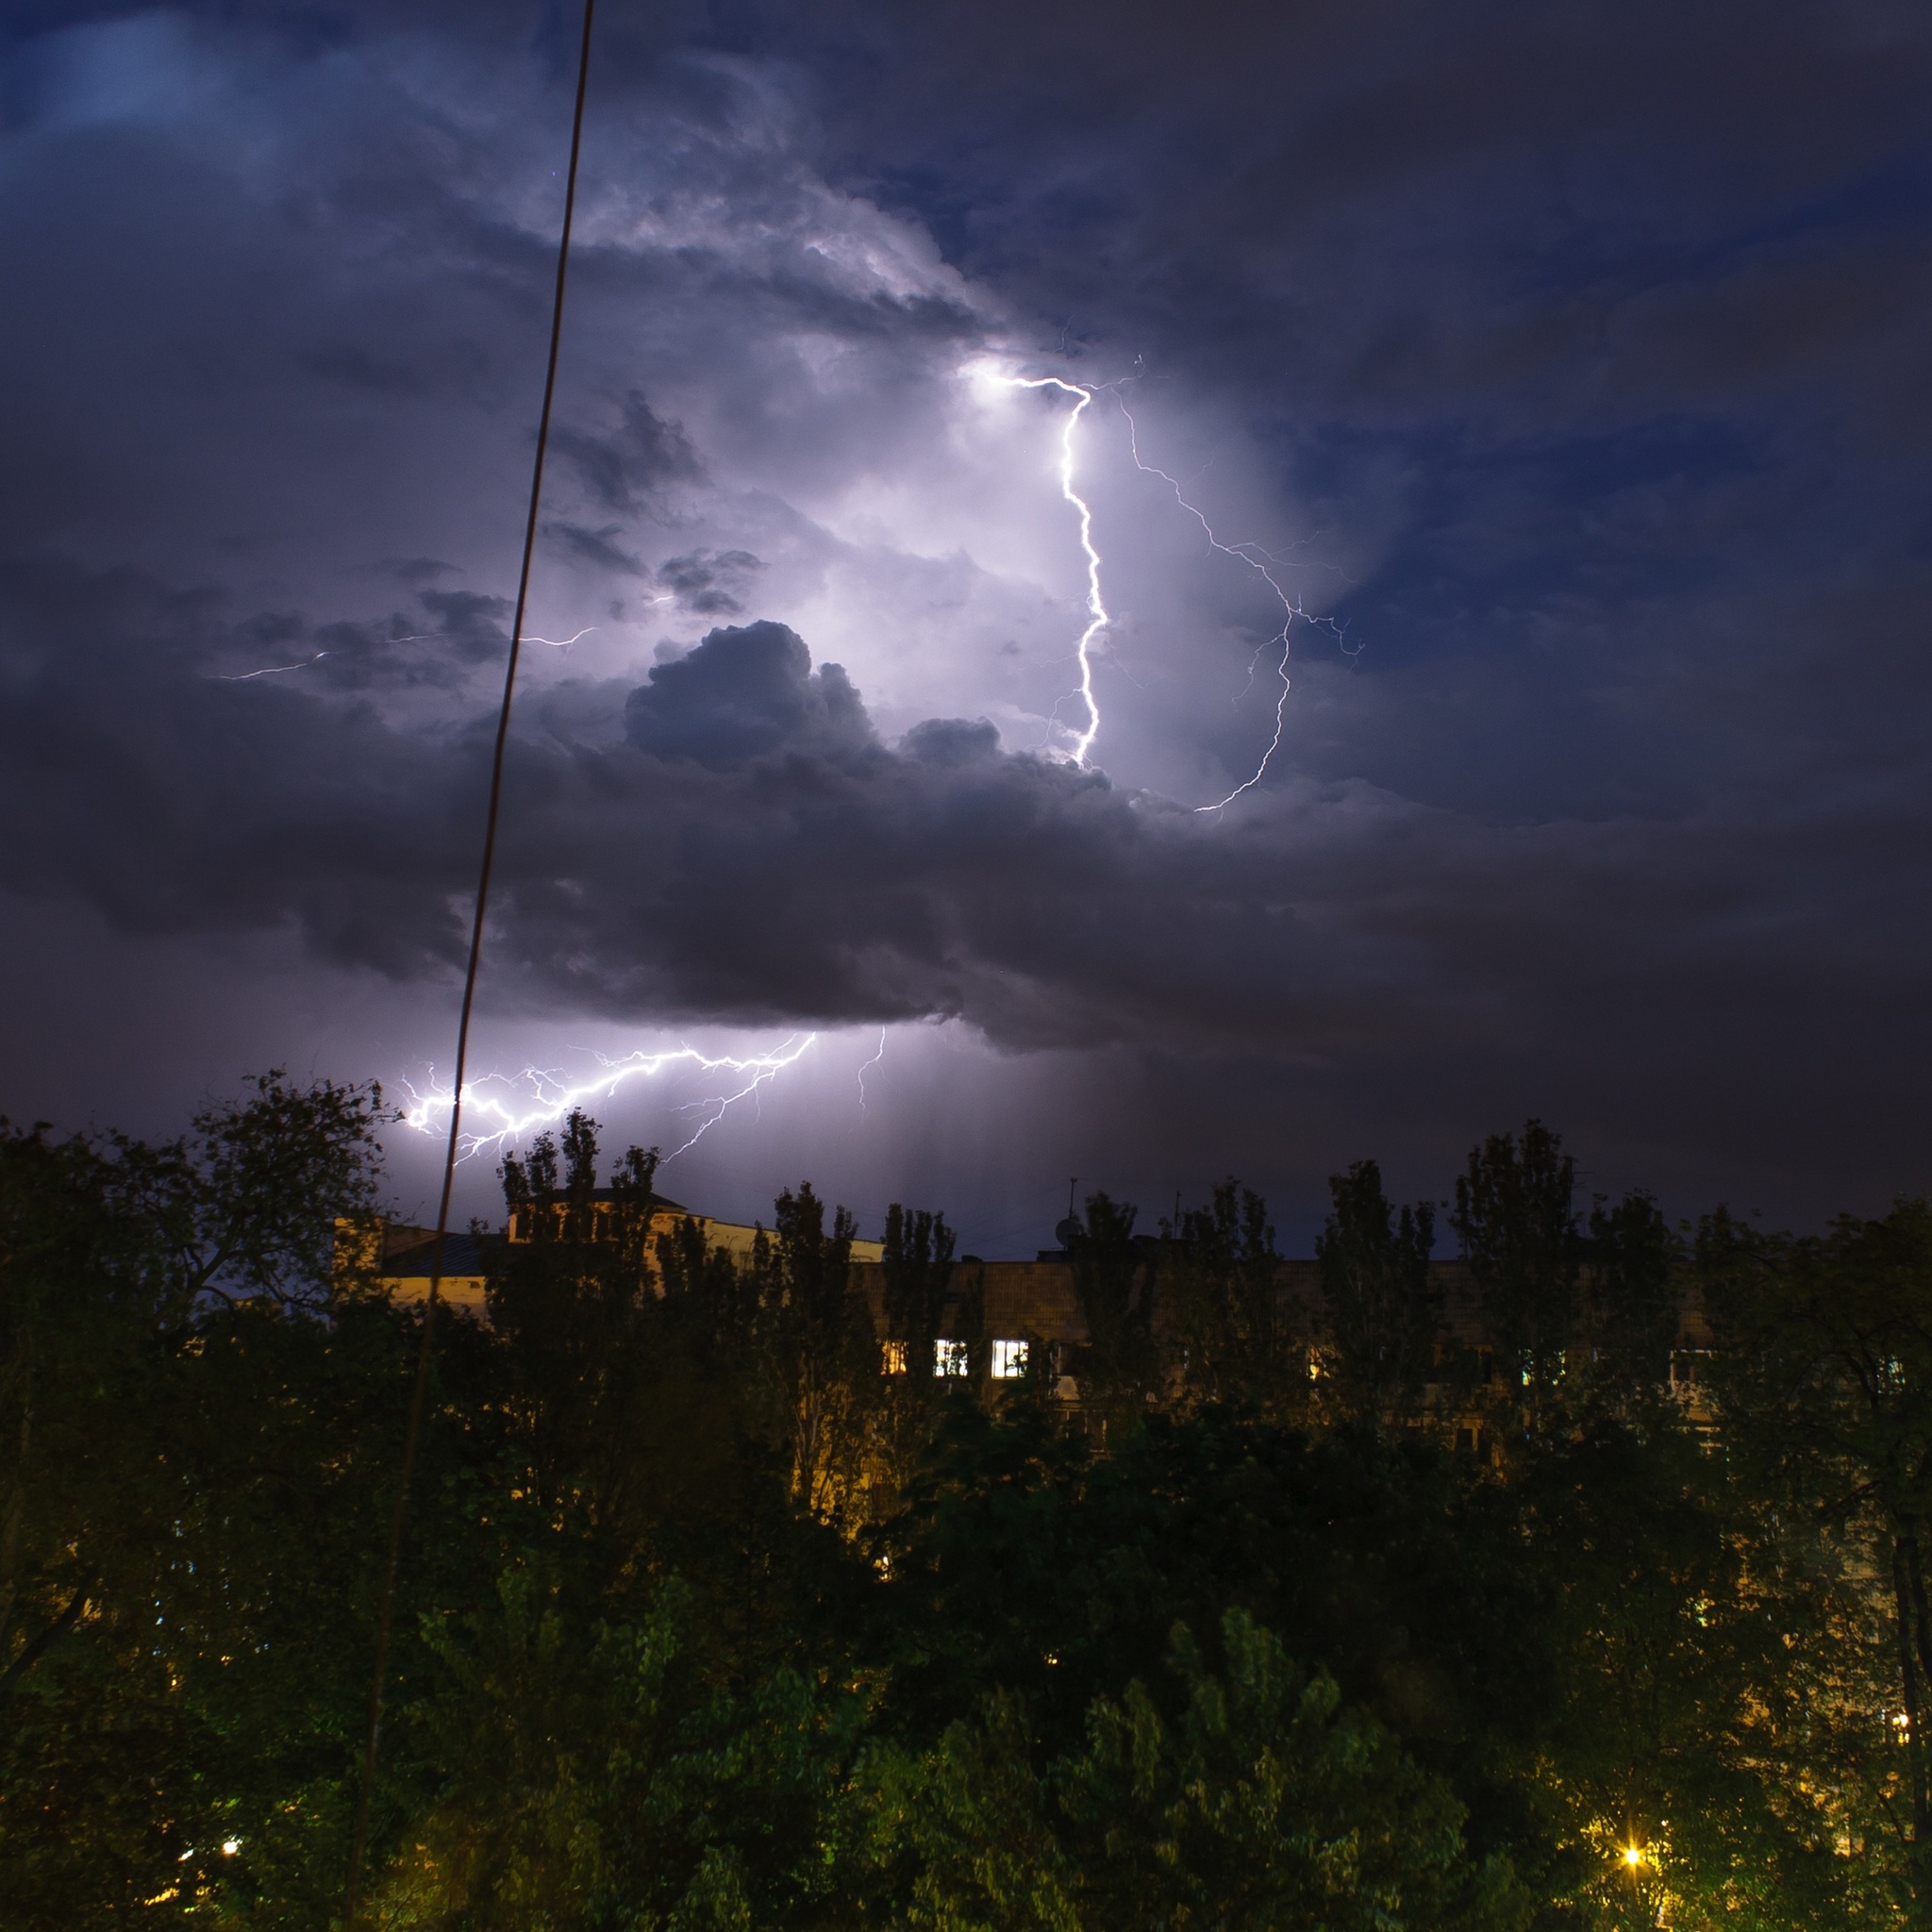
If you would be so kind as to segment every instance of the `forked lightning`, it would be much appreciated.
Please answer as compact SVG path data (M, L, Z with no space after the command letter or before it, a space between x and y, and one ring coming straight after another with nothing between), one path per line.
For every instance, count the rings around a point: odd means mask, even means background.
M1128 425L1130 450L1137 469L1168 484L1177 504L1197 521L1211 548L1242 563L1264 581L1281 608L1284 621L1279 631L1258 647L1251 663L1251 675L1263 652L1280 647L1275 672L1279 683L1273 736L1254 772L1223 799L1193 808L1199 812L1219 812L1260 781L1283 740L1291 684L1290 668L1293 623L1316 623L1277 578L1275 560L1256 542L1224 542L1201 508L1188 498L1178 478L1144 459L1140 450L1138 424L1122 395L1120 383L1083 385L1054 376L1031 378L1000 375L992 378L1005 387L1058 391L1077 399L1061 430L1059 477L1062 496L1078 513L1080 544L1087 563L1089 622L1077 643L1081 677L1077 694L1087 708L1087 728L1074 737L1072 761L1083 767L1102 724L1093 685L1092 648L1112 621L1105 604L1101 583L1102 558L1094 541L1092 511L1075 487L1074 435L1082 415L1102 390L1111 392Z
M464 1085L462 1103L465 1121L480 1117L490 1131L463 1134L463 1159L558 1124L588 1101L608 1096L636 1074L649 1078L678 1065L706 1073L725 1073L740 1079L733 1091L683 1103L677 1112L703 1115L689 1138L660 1159L660 1168L696 1144L731 1107L755 1096L763 1086L803 1057L819 1037L815 1033L793 1036L766 1055L708 1057L689 1045L657 1053L637 1052L615 1060L600 1054L601 1073L575 1085L545 1070L528 1066L515 1076L491 1075ZM446 1130L453 1095L433 1089L402 1113L403 1124L425 1133Z

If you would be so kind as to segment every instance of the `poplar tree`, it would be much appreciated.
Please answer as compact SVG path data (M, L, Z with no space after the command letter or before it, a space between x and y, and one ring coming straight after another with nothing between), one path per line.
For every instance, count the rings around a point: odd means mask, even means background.
M1343 1411L1373 1423L1403 1416L1416 1408L1430 1373L1441 1323L1441 1299L1431 1281L1429 1259L1434 1241L1433 1206L1425 1201L1395 1210L1385 1194L1379 1166L1364 1159L1330 1179L1332 1208L1315 1246L1328 1324L1333 1387Z
M1491 1135L1471 1151L1465 1174L1457 1179L1451 1223L1474 1282L1483 1332L1508 1386L1525 1390L1533 1405L1541 1401L1562 1374L1576 1334L1581 1255L1574 1204L1574 1164L1557 1135L1533 1119L1521 1135Z
M1183 1212L1176 1225L1163 1225L1169 1240L1158 1252L1158 1292L1161 1340L1174 1355L1175 1381L1189 1403L1231 1402L1280 1415L1305 1407L1307 1337L1282 1293L1281 1262L1265 1199L1230 1178L1215 1187L1208 1206Z

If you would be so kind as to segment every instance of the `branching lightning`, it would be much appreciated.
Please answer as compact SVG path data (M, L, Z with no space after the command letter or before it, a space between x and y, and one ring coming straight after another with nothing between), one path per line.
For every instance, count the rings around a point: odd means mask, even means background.
M1281 628L1257 648L1250 660L1248 680L1235 701L1238 706L1252 689L1260 658L1279 647L1274 668L1279 686L1272 738L1253 773L1223 799L1193 808L1198 812L1219 812L1261 781L1285 736L1293 625L1297 622L1324 625L1334 631L1345 654L1352 656L1343 634L1328 620L1310 617L1301 602L1278 579L1279 561L1257 542L1222 541L1205 513L1187 494L1179 478L1144 459L1140 449L1138 425L1122 393L1123 383L1137 377L1101 384L1076 384L1057 376L1027 378L1000 375L991 378L1004 387L1058 391L1077 399L1061 430L1059 474L1061 494L1078 514L1081 548L1087 563L1089 623L1076 646L1081 674L1078 694L1087 708L1088 727L1075 737L1072 761L1083 766L1102 724L1091 676L1093 646L1112 622L1102 593L1102 558L1094 541L1092 510L1075 487L1074 435L1082 416L1102 389L1112 394L1127 424L1131 455L1137 470L1166 482L1178 505L1197 521L1211 549L1242 563L1264 581L1284 614Z
M1093 686L1092 647L1112 621L1103 600L1101 585L1101 557L1093 541L1091 509L1074 487L1074 437L1081 417L1093 400L1095 391L1054 376L1028 378L1004 376L996 378L1007 386L1031 390L1054 389L1077 399L1062 427L1059 475L1062 496L1077 512L1081 546L1087 562L1089 623L1078 640L1076 654L1080 669L1078 694L1087 709L1087 729L1075 735L1070 761L1082 767L1102 724Z
M794 1035L766 1055L709 1057L688 1045L654 1054L641 1051L616 1059L598 1054L602 1071L591 1079L573 1084L558 1074L530 1065L515 1076L491 1075L465 1084L462 1098L464 1119L488 1123L489 1131L463 1134L462 1159L557 1124L590 1100L608 1096L635 1075L651 1077L677 1066L735 1076L733 1091L708 1095L680 1105L677 1113L701 1116L687 1140L660 1159L660 1168L694 1146L733 1106L756 1096L761 1088L801 1058L819 1037L815 1034ZM432 1086L425 1095L411 1091L413 1104L401 1115L403 1124L424 1133L445 1132L453 1095Z
M1129 428L1130 452L1137 469L1166 481L1179 505L1197 520L1211 548L1246 565L1265 581L1285 612L1282 629L1257 650L1251 660L1248 689L1252 689L1254 670L1263 651L1277 643L1281 653L1276 670L1279 685L1273 737L1254 773L1220 802L1193 808L1198 812L1220 811L1260 781L1283 738L1291 686L1290 668L1291 629L1297 618L1307 621L1304 608L1280 585L1274 575L1274 559L1253 542L1226 543L1218 537L1205 513L1186 496L1179 479L1143 459L1139 447L1137 424L1117 386L1112 391Z

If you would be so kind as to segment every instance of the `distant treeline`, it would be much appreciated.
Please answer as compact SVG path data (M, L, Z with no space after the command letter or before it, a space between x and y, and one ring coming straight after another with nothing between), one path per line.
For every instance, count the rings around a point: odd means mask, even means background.
M1582 1210L1558 1137L1535 1123L1475 1146L1445 1216L1471 1283L1463 1326L1444 1322L1431 1205L1393 1206L1370 1160L1334 1177L1313 1316L1287 1301L1265 1203L1233 1182L1142 1240L1132 1207L1091 1195L1068 1257L1087 1326L1076 1407L1057 1400L1046 1351L1006 1383L930 1374L935 1341L972 1330L972 1276L939 1212L891 1208L877 1317L848 1264L852 1217L788 1190L746 1264L707 1248L697 1222L652 1232L654 1156L635 1148L604 1171L591 1121L502 1168L539 1238L494 1250L485 1323L442 1317L408 1518L375 1809L368 1926L645 1932L884 1927L955 1932L1514 1932L1520 1928L1909 1926L1932 1917L1932 1820L1921 1708L1932 1677L1932 1209L1921 1199L1807 1239L1758 1231L1720 1209L1679 1230L1641 1193ZM167 1145L6 1129L0 1147L0 1928L339 1925L379 1592L423 1311L337 1265L335 1228L379 1207L379 1093L265 1075ZM1707 1324L1694 1407L1670 1392L1685 1302ZM1441 1426L1449 1410L1481 1415L1481 1456Z

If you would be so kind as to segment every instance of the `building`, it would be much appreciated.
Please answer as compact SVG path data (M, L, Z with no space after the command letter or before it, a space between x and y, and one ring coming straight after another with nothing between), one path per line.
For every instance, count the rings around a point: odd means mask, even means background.
M974 1346L963 1336L962 1310L975 1308L979 1365L991 1381L1017 1380L1032 1366L1034 1350L1045 1350L1057 1395L1077 1403L1079 1354L1091 1339L1073 1265L1061 1251L1044 1251L1037 1260L984 1261L970 1256L954 1264L933 1366L935 1374L964 1376L974 1372ZM1483 1344L1474 1281L1460 1260L1431 1263L1445 1319L1439 1352L1445 1376L1424 1391L1424 1409L1471 1451L1484 1452L1486 1418L1508 1387L1508 1372ZM338 1224L338 1263L342 1270L370 1271L376 1284L403 1303L427 1300L435 1245L434 1230L380 1219ZM454 1232L445 1237L441 1296L447 1304L487 1321L486 1290L491 1249L533 1241L537 1214L564 1214L565 1204L552 1202L512 1211L503 1236ZM1307 1338L1306 1358L1310 1381L1322 1378L1324 1312L1318 1266L1312 1259L1282 1259L1276 1275L1281 1307L1296 1332ZM1700 1300L1687 1288L1670 1373L1670 1390L1700 1424L1710 1420L1702 1367L1712 1342ZM727 1252L741 1268L748 1265L760 1228L693 1214L679 1203L653 1196L647 1232L655 1240L695 1221L708 1249ZM887 1335L883 1243L855 1240L851 1249L853 1287L864 1294L880 1340L885 1373L905 1373L908 1365L907 1340ZM618 1204L611 1190L591 1196L591 1240Z
M333 1266L337 1280L366 1278L402 1303L427 1300L435 1257L435 1230L375 1217L338 1219ZM441 1297L447 1304L484 1319L487 1258L492 1237L452 1231L443 1238Z
M435 1230L377 1216L359 1221L338 1220L335 1262L338 1277L363 1275L401 1303L427 1301L435 1255ZM537 1214L563 1215L566 1204L547 1203L512 1211L502 1236L451 1231L444 1237L441 1300L486 1321L487 1274L492 1251L535 1241ZM651 1200L647 1233L652 1240L672 1235L683 1222L695 1221L708 1248L728 1252L741 1268L748 1265L759 1228L691 1213L680 1204L655 1194ZM590 1196L591 1240L618 1204L614 1191L604 1189ZM876 1265L883 1257L883 1242L853 1241L850 1253L856 1265Z

